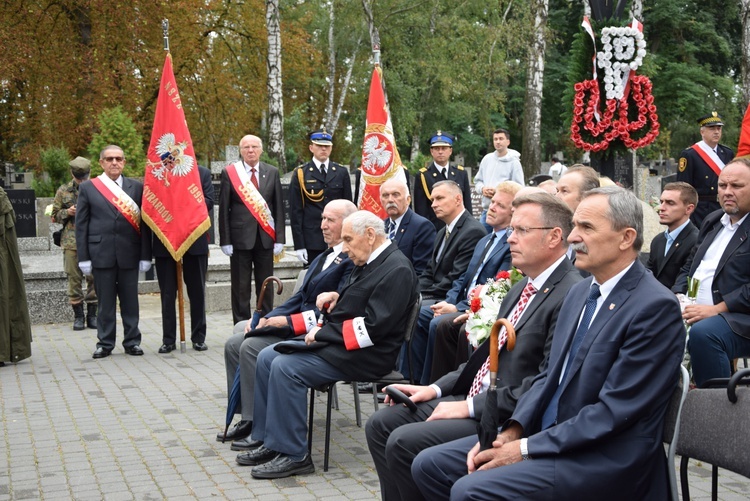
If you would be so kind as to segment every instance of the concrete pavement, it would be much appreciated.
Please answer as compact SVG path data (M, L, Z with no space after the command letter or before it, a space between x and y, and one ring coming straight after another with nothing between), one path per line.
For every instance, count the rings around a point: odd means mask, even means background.
M226 388L222 348L232 329L231 315L229 311L208 313L208 352L193 352L188 338L187 353L156 354L162 338L158 294L141 295L141 323L144 357L125 356L119 344L111 356L100 360L90 358L97 342L94 330L73 331L68 320L60 324L35 325L32 359L0 368L0 501L32 499L54 500L63 499L88 500L276 499L379 499L379 483L365 442L364 429L356 427L350 386L339 384L340 410L334 411L331 447L331 465L327 474L322 472L325 404L325 395L317 400L313 449L316 474L272 481L252 480L249 469L235 464L236 453L214 439L225 416ZM719 500L742 500L750 498L750 480L721 470ZM692 499L710 499L710 468L693 461L690 477ZM362 398L363 421L373 412L372 398ZM118 318L118 343L122 340Z

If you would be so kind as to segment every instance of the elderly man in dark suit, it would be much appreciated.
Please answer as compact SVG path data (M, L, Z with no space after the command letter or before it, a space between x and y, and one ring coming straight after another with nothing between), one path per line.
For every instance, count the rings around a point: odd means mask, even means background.
M699 281L696 304L686 306L683 317L691 326L688 348L691 357L694 380L699 385L712 378L729 377L731 361L735 358L750 356L750 238L750 221L747 216L750 211L750 158L737 158L724 167L718 181L719 201L723 209L709 214L704 220L693 255L685 263L673 289L676 293L686 293L688 288L688 277Z
M191 341L195 351L203 351L207 350L206 339L205 285L208 262L208 233L206 232L194 242L183 256L183 277L189 298L191 322ZM152 246L160 292L162 319L162 345L158 351L161 355L176 350L176 321L175 302L177 298L177 285L176 262L158 237L154 236ZM209 216L212 217L215 195L210 170L202 166L198 166L202 190Z
M452 181L442 181L434 184L432 191L432 207L437 217L444 222L444 226L438 231L431 259L423 272L419 275L419 285L422 296L422 309L427 308L444 299L453 285L466 271L477 244L486 233L482 225L464 208L461 187ZM421 376L427 342L423 340L420 346L419 340L413 347L415 356L412 360L412 367L417 378ZM404 349L401 356L400 371L405 376L409 376L409 365L406 359L406 350Z
M278 478L313 472L314 467L307 449L306 432L307 393L309 388L339 380L371 380L389 373L393 367L404 336L403 327L417 299L417 280L411 264L385 234L382 220L368 211L358 211L345 219L342 232L344 250L356 266L347 285L339 292L324 293L318 297L317 307L328 310L328 322L321 327L313 326L302 341L287 341L265 349L259 354L256 378L252 439L264 442L262 446L237 456L237 463L244 465L256 465L250 473L255 478Z
M410 200L409 189L405 182L394 178L383 183L380 188L381 203L388 215L385 221L385 229L389 239L395 242L403 254L412 262L415 271L418 277L427 265L433 250L436 233L434 226L425 218L417 214L409 208Z
M476 437L468 437L424 450L413 461L412 476L426 499L605 499L612 500L665 499L669 497L668 467L662 440L664 416L677 379L685 338L678 301L637 259L642 242L643 211L640 202L633 194L616 186L587 191L573 218L574 228L569 237L577 254L576 266L590 272L593 276L573 286L560 308L547 365L520 399L511 417L506 421L491 448L480 452Z
M122 176L126 158L120 146L110 145L101 150L99 162L105 173L80 185L76 214L76 243L80 269L86 275L93 274L99 302L99 314L97 324L98 343L92 358L108 357L116 344L116 303L119 296L124 333L123 348L128 355L142 356L144 351L140 348L141 334L139 329L138 278L139 271L149 271L151 264L151 236L146 226L141 224L140 209L143 187L140 182Z
M699 199L696 190L690 185L684 182L674 182L666 184L660 198L659 213L660 223L667 226L665 232L656 235L651 243L649 257L646 267L651 271L660 283L671 289L674 285L682 267L694 249L698 235L698 230L689 219Z
M318 295L324 292L341 289L347 281L354 264L343 251L341 232L344 218L357 211L355 204L347 200L334 200L327 204L322 214L320 226L324 238L330 248L311 262L311 266L304 278L301 288L288 300L264 316L255 329L251 331L251 319L236 324L232 335L225 344L224 351L228 393L230 394L238 363L240 367L241 385L241 420L229 430L226 436L222 433L217 434L217 440L233 440L231 450L248 450L258 446L248 437L252 429L252 419L254 408L254 393L257 358L261 350L284 339L306 333L306 322L315 322L320 313L315 304Z
M252 278L254 273L256 297L260 295L262 282L273 273L273 256L281 253L285 242L285 221L279 172L277 168L259 161L263 148L260 138L248 134L239 143L242 160L229 165L222 170L219 200L219 228L221 249L230 259L232 310L235 323L250 318L253 311L250 304ZM263 300L263 312L267 313L272 307L272 295L267 295Z
M563 301L569 289L582 278L566 257L567 237L572 227L572 212L563 202L548 194L535 193L516 199L512 223L514 230L508 239L513 257L513 264L526 272L527 278L516 284L505 297L498 316L514 320L517 338L515 350L501 349L499 353L498 404L501 420L510 417L521 394L530 387L533 379L540 372L551 345L556 319ZM377 411L367 422L366 431L368 445L381 481L381 495L386 500L416 500L423 499L411 476L411 465L415 455L425 448L474 434L484 411L489 378L481 370L489 354L489 343L484 342L472 355L467 363L428 386L393 385L419 404L415 414L399 404ZM492 204L487 215L491 218ZM549 228L542 231L530 228ZM473 391L474 382L478 379L478 383ZM499 194L496 189L493 199Z

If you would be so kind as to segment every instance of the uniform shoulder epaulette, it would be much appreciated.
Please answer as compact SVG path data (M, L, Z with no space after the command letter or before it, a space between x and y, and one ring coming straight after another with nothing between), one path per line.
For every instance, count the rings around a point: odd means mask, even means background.
M419 169L419 172L426 172L428 169L426 167L422 167L424 168Z
M464 169L464 167L460 165L459 164L456 168L459 170L463 171Z

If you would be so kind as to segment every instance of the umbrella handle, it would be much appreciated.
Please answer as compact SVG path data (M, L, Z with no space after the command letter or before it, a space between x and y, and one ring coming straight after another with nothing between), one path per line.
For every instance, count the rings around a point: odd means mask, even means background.
M268 276L263 282L261 287L261 291L258 297L256 308L258 312L262 311L262 304L265 293L268 283L272 281L277 284L277 295L281 295L283 291L283 284L281 280L277 277L273 276Z
M504 318L501 318L496 320L492 327L490 334L490 367L489 369L491 373L496 373L498 364L499 340L499 332L501 327L505 327L507 336L505 344L507 350L511 351L515 348L516 334L513 324L508 320Z

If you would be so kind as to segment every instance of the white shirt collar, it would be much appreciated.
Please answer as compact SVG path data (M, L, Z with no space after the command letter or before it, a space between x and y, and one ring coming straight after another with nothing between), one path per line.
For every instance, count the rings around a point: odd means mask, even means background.
M446 225L447 229L448 232L452 232L457 222L463 214L465 211L465 209L462 209L462 210L459 214L450 224Z
M600 284L600 293L601 295L599 299L598 304L603 303L621 279L632 267L635 261L633 261L619 273L607 280L602 284ZM595 278L592 283L598 283Z
M724 213L720 220L725 229L732 231L734 231L744 222L748 215L743 216L737 223L732 224L729 214Z
M386 241L373 251L365 264L369 264L368 265L374 261L379 255L383 253L386 249L392 242L388 239L386 237Z
M684 228L685 228L690 221L689 217L684 223L677 228L671 232L667 229L665 233L670 236L672 240L676 240L676 239Z
M314 157L313 157L313 162L319 171L321 167L321 165L324 163L320 161ZM326 161L325 163L327 167L328 162Z
M563 260L567 258L566 254L564 254L551 265L543 271L536 277L532 279L529 277L532 284L538 292L540 290L546 282L557 267L561 264Z

